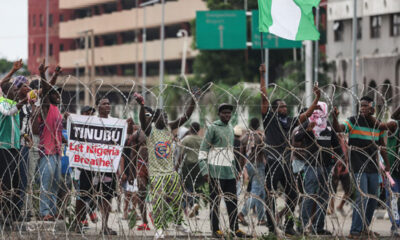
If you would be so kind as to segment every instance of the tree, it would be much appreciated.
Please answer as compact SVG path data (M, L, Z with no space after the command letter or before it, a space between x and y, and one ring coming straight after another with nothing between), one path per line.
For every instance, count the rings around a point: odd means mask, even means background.
M1 75L8 73L12 68L13 64L13 62L9 61L6 59L0 59L0 75ZM26 76L30 75L29 71L27 69L25 64L23 67L23 68L18 71L18 75L22 75Z

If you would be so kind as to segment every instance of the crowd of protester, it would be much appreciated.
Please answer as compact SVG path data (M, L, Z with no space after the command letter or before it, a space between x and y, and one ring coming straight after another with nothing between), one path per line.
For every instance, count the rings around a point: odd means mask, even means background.
M60 106L62 89L55 84L62 70L58 65L50 79L46 78L47 66L43 63L39 66L40 79L31 81L23 76L12 77L22 66L22 61L16 61L9 73L1 80L0 115L0 176L1 180L0 205L2 229L12 229L14 222L45 221L54 221L66 218L68 206L74 205L72 230L83 235L89 224L87 216L94 223L101 221L101 235L118 235L108 224L114 198L123 204L123 215L125 220L138 219L136 231L155 230L155 238L164 238L169 227L189 235L192 231L184 225L185 217L192 218L198 216L203 199L209 206L210 227L213 237L222 238L228 233L240 238L252 237L240 229L238 225L249 226L250 211L256 212L258 226L265 226L270 234L293 236L300 235L333 235L327 228L326 216L335 212L334 202L338 185L342 183L344 194L337 209L341 213L346 202L352 202L353 210L349 239L380 237L378 233L371 231L370 226L379 198L380 182L384 183L386 191L386 204L392 224L391 231L394 236L400 237L400 221L396 195L400 192L400 170L398 164L400 107L392 115L393 121L383 122L374 117L375 111L374 100L366 96L361 98L358 107L358 114L340 123L338 119L339 113L337 109L329 109L329 104L321 101L321 90L315 85L314 90L315 98L312 105L291 117L284 99L269 99L264 77L265 65L260 65L261 115L250 119L248 129L233 128L230 122L236 106L225 103L219 104L216 110L219 119L202 128L198 122L188 123L202 94L198 89L191 92L183 116L170 122L164 109L151 109L140 94L135 93L134 98L139 106L139 124L127 118L127 137L117 172L106 173L70 167L66 149L68 138L66 126L70 113L61 113ZM88 116L96 116L102 119L110 118L111 106L108 96L100 96L94 106L84 106L78 114ZM222 198L225 203L229 221L229 230L220 226ZM285 206L280 212L276 212L277 198L284 198ZM39 193L39 212L34 212L34 192ZM244 182L248 183L246 194L241 194L239 190ZM179 137L178 130L186 125L189 129ZM245 195L244 205L239 209L239 197ZM77 195L71 196L72 189L76 189Z

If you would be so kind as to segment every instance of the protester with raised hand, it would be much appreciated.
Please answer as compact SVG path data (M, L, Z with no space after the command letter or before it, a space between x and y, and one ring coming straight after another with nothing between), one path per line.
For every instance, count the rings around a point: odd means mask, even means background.
M13 221L17 220L19 214L15 204L18 202L18 197L15 190L19 188L19 180L18 163L20 159L19 150L20 152L20 117L19 112L23 106L27 103L27 97L22 98L17 104L19 97L17 91L17 87L6 78L2 80L0 85L3 95L0 99L0 177L1 181L0 198L0 208L2 212L3 224L10 227ZM13 69L7 76L10 78L15 69L16 64L15 63Z
M40 196L40 211L39 209L40 218L44 221L54 221L57 217L57 195L59 187L58 182L60 178L61 170L62 132L63 127L62 125L63 117L61 114L59 109L61 89L55 86L58 77L62 72L61 68L57 66L50 82L46 82L45 73L48 68L43 61L39 67L41 78L40 84L42 88L42 93L41 104L38 108L34 105L32 123L34 131L39 133L40 140L39 145L40 154L41 158L39 164Z
M290 141L290 135L296 126L306 121L318 107L318 103L321 94L318 87L314 87L315 98L312 104L306 112L295 118L289 117L286 102L281 99L276 99L270 103L267 92L267 87L265 81L265 64L260 65L260 87L262 102L261 110L265 135L265 139L267 155L266 174L266 186L267 190L266 205L267 223L270 233L279 233L275 219L275 196L272 195L277 189L279 182L282 185L286 196L286 204L289 208L293 216L297 201L296 183L291 167L290 158L291 154ZM286 235L295 235L297 234L293 227L294 227L293 217L287 216L284 230Z
M28 181L29 159L29 155L30 149L33 145L32 138L32 129L31 122L32 108L31 104L34 104L34 100L29 100L29 104L24 104L19 113L20 115L20 127L21 145L19 167L19 172L20 180L18 192L19 198L17 204L19 215L19 220L30 221L30 215L22 216L22 212L24 208L25 198L25 194L27 189ZM29 81L25 76L19 76L14 79L14 84L17 88L17 92L19 99L23 99L27 97L30 90Z
M132 147L134 151L132 151L131 158L134 163L133 165L136 176L138 187L138 194L139 200L138 204L140 212L141 212L142 224L138 226L137 231L146 231L150 230L148 222L147 213L146 200L148 189L149 178L148 169L148 152L147 147L146 136L144 132L141 128L138 128L135 133L132 137L136 139L133 143ZM151 121L152 117L154 113L150 107L145 106L145 115L146 121Z
M304 143L303 150L305 154L304 181L304 190L305 196L302 202L301 215L302 225L301 232L305 233L305 228L312 219L312 228L311 233L314 235L332 235L332 233L324 229L325 225L325 218L330 195L330 180L332 176L333 160L333 156L344 157L342 152L338 137L328 122L328 105L324 102L318 102L319 109L315 110L310 118L304 123L298 129L294 134L294 141ZM313 214L313 207L316 206L315 214Z
M12 77L17 71L23 67L22 59L19 60L13 63L13 67L12 68L0 81L0 86L1 86L5 83L10 81Z
M350 157L349 162L350 170L356 184L356 203L353 207L353 212L352 221L349 238L353 239L357 239L365 237L373 238L377 237L378 233L372 232L369 228L377 203L376 198L378 198L379 182L379 152L385 163L386 171L390 171L390 164L388 160L384 139L385 132L379 129L381 124L373 117L374 113L374 100L367 96L360 98L359 107L359 111L357 115L351 117L340 124L338 120L339 111L335 108L333 112L333 128L338 132L345 132L349 134Z
M155 238L165 238L165 231L171 221L175 223L175 230L187 233L191 232L182 225L182 212L181 205L183 189L180 177L176 171L173 159L174 152L173 145L174 137L172 132L184 124L191 116L195 108L195 95L192 95L189 105L186 109L183 116L172 122L168 122L167 113L162 109L157 109L152 117L152 121L147 121L146 116L145 103L143 98L140 94L135 94L135 98L140 106L140 117L141 127L147 137L148 157L149 173L151 185L152 205L153 209L152 214L156 230ZM154 126L151 125L154 121Z

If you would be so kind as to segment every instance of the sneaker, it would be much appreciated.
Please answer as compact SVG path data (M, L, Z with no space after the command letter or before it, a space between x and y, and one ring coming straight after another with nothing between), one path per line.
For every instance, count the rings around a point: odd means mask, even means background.
M163 239L165 238L164 231L163 229L158 229L155 233L154 238L157 239Z
M192 218L197 215L198 211L200 207L200 205L198 204L194 204L194 205L191 210L188 216L190 218Z
M287 228L285 231L285 235L290 237L291 236L295 236L299 234L292 228Z
M175 230L176 230L183 233L188 234L192 233L191 232L191 231L190 229L183 226L184 225L178 224L180 225L175 225Z
M92 223L97 223L98 222L98 218L96 213L94 212L89 215L89 216Z
M150 228L146 223L142 223L144 224L139 225L137 229L139 231L149 231L150 229Z
M252 236L246 234L246 233L239 229L239 231L238 229L235 233L235 236L239 238L252 238Z
M89 225L88 221L85 219L86 220L82 220L81 223L83 226L88 227Z
M216 230L218 231L213 232L212 237L215 238L224 238L224 235L222 231L220 230Z

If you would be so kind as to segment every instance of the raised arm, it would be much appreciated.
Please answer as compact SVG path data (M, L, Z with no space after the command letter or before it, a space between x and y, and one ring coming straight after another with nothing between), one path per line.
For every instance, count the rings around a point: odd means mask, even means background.
M22 60L21 58L20 60L19 60L15 62L14 63L12 68L6 76L4 77L3 78L0 82L0 86L3 86L1 85L7 82L10 81L10 80L13 75L14 74L20 69L21 69L23 65Z
M62 73L62 69L58 64L55 70L51 79L50 80L49 84L52 86L54 86L56 84L58 76Z
M265 75L266 69L264 64L261 64L259 68L260 76L260 89L262 102L261 103L261 110L262 114L266 114L268 111L270 105L267 94L267 88L265 80Z
M299 116L299 118L300 124L304 122L312 115L315 110L319 108L319 107L318 103L320 99L321 93L320 88L319 90L318 86L314 86L314 89L313 89L315 96L315 98L312 104L307 110L307 111Z
M396 120L400 120L400 105L391 116L392 119Z
M188 107L187 105L185 112L182 117L181 117L174 121L170 123L169 123L171 130L177 129L178 128L187 122L188 120L191 116L195 108L195 98L191 97L193 98L190 101L190 103Z
M139 118L141 127L141 129L145 132L146 136L149 136L151 132L151 122L149 121L147 121L145 113L144 100L143 96L137 93L134 93L134 97L137 102L140 106Z
M334 109L332 113L333 118L332 125L333 129L337 132L344 132L346 128L345 127L344 125L339 123L338 119L339 113L338 109L335 106Z

